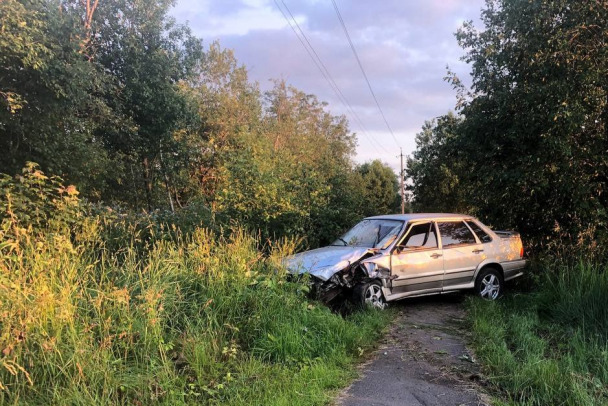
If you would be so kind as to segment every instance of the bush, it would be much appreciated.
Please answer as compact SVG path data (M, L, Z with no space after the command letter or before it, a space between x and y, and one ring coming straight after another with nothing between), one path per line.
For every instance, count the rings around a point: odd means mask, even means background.
M62 209L50 207L33 227L28 218L8 215L7 204L0 239L0 404L276 404L325 404L333 388L343 387L353 375L350 365L378 335L388 318L371 310L344 319L306 298L307 285L287 280L278 260L294 247L291 240L268 244L267 253L259 251L260 241L238 228L224 235L196 226L187 234L176 227L153 222L134 225L119 216L84 216L82 209L72 216L61 217ZM40 183L23 183L44 192L39 195L30 190L16 198L18 188L7 180L13 201L21 201L30 208L49 203L47 197L57 193L55 204L71 213L72 207L81 207L74 194L68 199L42 177ZM78 227L68 227L77 218Z

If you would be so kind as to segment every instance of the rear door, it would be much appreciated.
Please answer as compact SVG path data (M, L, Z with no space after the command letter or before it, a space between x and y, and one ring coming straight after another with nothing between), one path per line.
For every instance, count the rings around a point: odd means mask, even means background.
M392 294L399 294L403 296L425 293L440 292L442 288L443 268L442 251L439 247L435 223L431 221L416 222L409 226L404 238L397 244L391 256L391 274L397 278L392 281Z
M462 288L462 285L470 284L473 280L474 274L477 267L486 257L484 253L483 246L471 230L463 220L458 221L438 221L437 226L440 234L443 257L443 265L445 271L443 281L443 291Z

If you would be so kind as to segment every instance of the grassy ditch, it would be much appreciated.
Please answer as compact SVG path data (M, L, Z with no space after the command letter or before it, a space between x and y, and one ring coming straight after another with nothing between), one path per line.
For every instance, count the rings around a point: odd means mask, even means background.
M605 268L582 263L572 266L557 264L546 268L546 273L541 277L535 293L511 293L495 303L472 299L469 304L476 351L486 370L490 383L500 390L510 405L608 405L608 274Z
M367 310L343 318L306 298L306 284L287 281L277 259L289 251L289 242L269 247L270 255L261 255L255 238L239 230L221 238L202 228L185 237L175 230L151 242L142 242L138 232L113 233L111 243L101 221L85 218L80 225L69 232L36 233L24 228L5 226L0 254L0 404L115 404L146 405L150 404L311 405L326 404L334 389L346 386L354 376L352 365L372 344L388 321L389 314Z

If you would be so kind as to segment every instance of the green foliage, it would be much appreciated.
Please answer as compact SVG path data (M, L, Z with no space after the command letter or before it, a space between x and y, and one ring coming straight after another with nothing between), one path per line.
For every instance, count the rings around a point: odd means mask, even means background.
M13 177L6 175L0 175L0 227L5 232L21 230L26 233L28 228L37 232L69 229L77 224L81 219L83 212L80 201L77 197L79 193L73 185L64 186L61 177L47 177L35 163L28 163L20 175Z
M19 76L19 72L24 69L30 69L37 71L44 67L49 51L41 42L42 36L42 22L35 11L27 8L21 3L15 0L5 0L0 5L0 62L3 78L0 90L1 104L9 113L14 114L24 106L27 102L24 94L10 85L11 80Z
M201 116L209 117L198 143L205 146L208 166L204 167L201 188L218 215L236 220L251 229L260 231L263 239L297 234L306 236L309 244L314 246L328 242L362 216L361 204L351 204L360 201L361 190L355 179L354 166L350 158L354 150L353 136L349 132L344 118L332 116L326 109L326 105L312 96L278 81L273 89L265 94L262 105L257 88L247 85L246 72L237 67L231 53L222 52L214 44L207 55L209 68L215 82L204 80L193 89L193 95L200 105Z
M114 1L100 3L91 24L92 30L97 34L91 42L100 65L112 78L115 91L121 93L119 98L113 93L106 94L107 102L116 114L125 116L131 125L106 129L102 135L112 151L120 153L128 158L127 164L129 169L119 178L119 184L143 181L143 194L131 196L136 207L144 207L150 210L157 207L162 193L172 195L167 160L179 150L173 133L179 130L186 130L197 123L198 118L188 99L180 89L179 82L195 77L202 52L200 41L192 35L188 27L177 25L167 14L173 2L165 0L145 1ZM131 193L137 193L141 188L131 188ZM120 192L125 192L122 186Z
M53 227L49 218L69 226L73 219L61 214L77 203L75 190L62 186L58 179L48 179L32 165L20 179L3 179L3 187L16 205L5 204L3 222L15 220L22 229L17 237L0 229L0 268L0 404L232 404L253 405L326 404L334 388L342 387L353 374L351 365L379 335L389 316L371 310L344 318L307 299L305 281L288 281L279 259L293 250L294 241L271 243L266 256L256 248L263 242L236 228L224 237L201 227L186 234L176 227L158 227L163 221L132 223L131 218L104 213L79 219L80 227ZM28 222L37 222L37 230L26 226ZM38 213L27 219L24 213Z
M94 130L107 124L111 117L108 107L100 96L107 88L107 77L93 61L89 61L81 52L81 41L86 35L80 22L79 7L72 8L66 4L45 0L22 1L8 0L0 5L2 31L0 47L0 91L8 103L7 108L0 109L0 149L4 152L0 157L0 171L7 173L15 173L28 161L38 162L45 171L64 176L92 195L103 186L105 179L112 171L108 155L99 139L94 136Z
M466 170L460 151L454 147L454 139L459 136L458 130L462 120L451 113L430 122L426 122L421 132L416 137L416 148L412 157L408 157L406 171L406 176L412 181L408 185L408 189L415 195L414 210L422 212L471 212L471 205L467 201L467 196L470 186L461 182L459 176Z
M324 102L279 80L265 95L249 80L246 67L239 65L232 52L213 42L206 51L186 26L177 25L169 15L172 0L136 1L8 0L0 5L2 38L0 42L0 90L5 108L0 110L0 149L8 152L0 156L0 172L17 173L26 161L37 162L45 172L57 174L76 186L90 202L150 213L197 211L226 225L234 221L260 234L262 239L303 234L311 246L327 243L364 216L395 211L394 174L379 163L365 164L358 170L352 161L356 141L344 117L332 115Z
M378 160L375 160L369 163L365 163L357 167L357 173L361 176L362 196L363 198L362 207L364 215L367 216L394 213L398 211L400 206L400 196L398 193L399 186L397 177L392 169L387 165Z
M482 362L491 383L504 394L511 404L534 405L560 404L567 405L604 405L608 399L608 317L605 290L608 286L608 274L604 267L599 268L583 261L572 267L560 263L544 264L547 273L541 278L538 293L510 295L495 303L472 299L469 303L476 352Z
M414 189L423 193L420 203L425 205L439 200L437 196L424 196L427 190L441 189L447 180L448 188L449 202L454 208L471 210L496 227L516 227L538 247L554 247L564 243L584 248L596 237L602 237L606 216L606 165L605 156L608 82L606 48L602 44L608 36L608 10L602 2L534 1L499 0L489 1L481 16L485 29L478 30L467 22L457 34L460 44L467 52L464 59L472 65L472 87L469 93L454 75L449 79L459 92L460 122L438 146L420 144ZM439 121L433 131L442 133L444 125Z
M477 34L468 24L457 35L462 46L471 50L465 59L473 64L473 87L476 96L464 107L463 148L468 156L471 173L484 174L476 179L476 193L489 201L482 208L491 219L503 217L526 233L568 239L584 239L606 220L605 179L606 167L602 150L606 140L606 97L608 89L606 48L597 39L607 37L608 10L604 4L560 1L554 2L535 1L531 2L502 1L489 3L482 17L487 29ZM507 196L518 196L516 205ZM474 203L483 200L472 196Z

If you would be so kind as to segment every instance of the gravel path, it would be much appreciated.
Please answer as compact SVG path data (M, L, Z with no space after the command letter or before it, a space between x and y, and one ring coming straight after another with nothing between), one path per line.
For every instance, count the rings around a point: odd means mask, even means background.
M480 378L478 367L470 351L465 344L467 335L464 326L464 296L457 294L452 294L399 301L393 304L399 313L391 328L372 358L362 366L362 377L345 390L334 403L341 406L375 406L486 405L490 404L488 398L480 392L478 382Z

